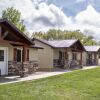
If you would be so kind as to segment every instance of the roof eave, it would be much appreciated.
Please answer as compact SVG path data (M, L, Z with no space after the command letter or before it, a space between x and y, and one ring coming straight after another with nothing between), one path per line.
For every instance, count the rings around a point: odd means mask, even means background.
M3 22L5 22L13 28L15 29L13 30L16 30L19 34L20 32L20 36L21 35L28 41L30 45L34 45L35 44L32 40L31 42L31 39L30 39L22 32L12 23L6 19L0 19L1 24Z
M35 38L33 38L32 41L35 41L36 40L45 44L53 48L55 48L55 47L49 44L44 42L39 39Z

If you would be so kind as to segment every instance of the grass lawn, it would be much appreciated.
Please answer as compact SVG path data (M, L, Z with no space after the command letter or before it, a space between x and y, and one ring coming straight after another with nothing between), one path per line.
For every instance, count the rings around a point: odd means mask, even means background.
M80 72L80 70L69 73L66 73L62 75L53 76L48 78L41 79L33 81L22 82L20 83L16 83L5 85L0 85L0 100L100 100L100 68L94 68L96 69L82 70Z

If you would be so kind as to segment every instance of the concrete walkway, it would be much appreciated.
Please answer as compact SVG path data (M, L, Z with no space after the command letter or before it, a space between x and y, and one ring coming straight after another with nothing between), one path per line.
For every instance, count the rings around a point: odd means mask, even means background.
M51 76L62 74L70 72L71 72L73 71L65 70L60 70L62 71L48 72L36 72L33 74L23 78L20 78L20 76L10 76L0 77L0 85L5 84L19 82L24 81L33 80L37 79L44 78ZM88 66L90 67L85 67L82 69L80 70L85 70L95 68L98 66Z
M35 72L35 73L30 75L26 77L20 78L20 76L10 76L0 77L0 85L5 84L19 82L24 81L33 80L37 79L44 78L51 76L62 74L70 71L64 70L63 71L49 72Z

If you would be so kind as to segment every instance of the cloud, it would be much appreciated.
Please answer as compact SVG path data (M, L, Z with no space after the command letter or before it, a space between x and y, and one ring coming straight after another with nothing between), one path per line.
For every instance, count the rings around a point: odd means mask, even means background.
M76 0L77 3L84 2L87 0Z
M100 24L100 23L97 22L100 22L100 13L95 10L91 5L89 5L86 10L83 11L76 15L78 16L75 17L76 21L78 21L80 23L88 24L98 26L99 28Z
M92 35L97 39L99 40L100 38L100 34L99 36L100 30L100 13L95 10L96 9L91 6L93 5L88 5L86 9L82 11L81 11L75 16L67 16L67 13L63 12L62 8L61 10L60 8L62 7L57 7L56 5L52 3L48 4L48 0L22 0L24 1L16 0L1 0L0 3L0 15L2 11L8 7L14 7L20 11L22 15L22 19L24 19L24 22L28 31L32 33L34 31L46 31L51 28L60 29L75 30L79 29L86 34L91 35ZM76 0L79 1L84 1L82 0Z
M70 18L66 16L62 10L53 4L49 4L48 6L45 2L42 2L45 0L22 0L24 1L16 0L1 0L0 2L0 6L2 9L2 10L8 7L12 7L12 6L19 10L20 11L22 15L22 20L23 18L27 27L28 31L38 31L42 30L44 31L49 29L50 28L61 28L65 27L69 22L70 24Z
M75 16L75 23L77 27L78 28L84 32L89 35L93 35L95 38L96 39L100 39L100 34L99 36L100 32L100 13L95 10L91 5L88 5L86 9L87 10L82 11Z
M45 31L46 31L51 28L62 28L66 26L71 22L70 18L65 15L61 9L56 6L52 4L48 5L46 3L42 2L43 3L38 4L36 8L34 8L34 12L32 12L32 15L30 17L30 21L26 20L25 22L28 24L26 24L29 29L29 30L36 31L42 31L40 30Z

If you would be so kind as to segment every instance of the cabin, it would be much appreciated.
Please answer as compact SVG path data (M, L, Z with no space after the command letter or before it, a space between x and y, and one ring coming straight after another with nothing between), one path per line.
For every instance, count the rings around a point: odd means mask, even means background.
M85 51L85 48L84 47L79 40L56 40L48 41L46 40L33 38L32 40L33 40L35 44L39 46L45 48L41 50L38 50L39 62L39 70L48 70L48 71L50 70L51 71L55 69L55 68L66 69L71 69L82 68L83 57L82 56L83 51Z
M87 52L83 52L83 65L88 66L96 65L100 65L100 46L84 46L84 47L86 51Z
M37 46L36 46L34 42L33 42L23 33L16 27L12 23L5 19L0 19L0 75L19 75L23 76L23 75L32 73L37 69L38 65L38 49L42 48Z

